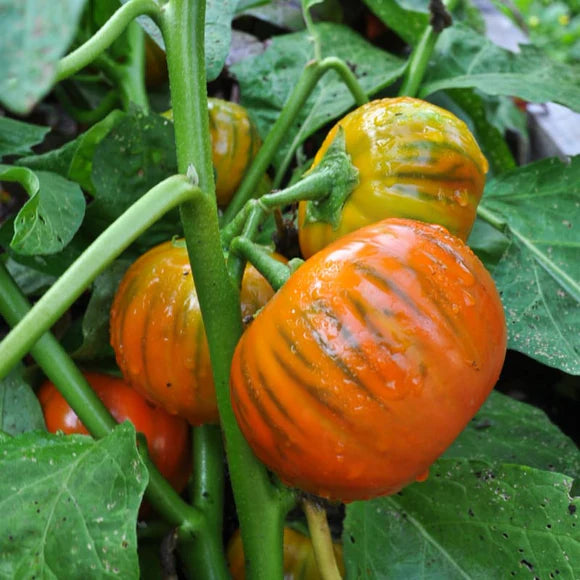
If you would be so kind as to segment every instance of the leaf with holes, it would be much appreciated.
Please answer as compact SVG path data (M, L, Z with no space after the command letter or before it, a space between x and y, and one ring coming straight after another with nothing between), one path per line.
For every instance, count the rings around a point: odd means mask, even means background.
M20 254L27 255L43 255L57 253L68 244L82 223L85 210L85 200L79 185L53 173L39 171L34 174L38 180L38 191L32 193L30 198L18 213L14 222L14 235L10 244L12 249ZM16 168L20 171L30 171L23 168Z
M394 580L412 578L444 578L448 580L522 577L553 578L580 578L580 544L578 534L580 497L571 498L572 479L563 475L518 465L503 465L492 467L483 462L447 459L439 459L432 468L427 482L413 484L395 495L366 502L356 502L348 505L343 535L345 562L348 577L388 578Z
M70 578L73 570L75 577L98 578L138 578L136 523L138 510L148 479L147 471L138 454L134 427L125 422L106 437L96 442L85 436L58 436L36 432L2 440L0 459L0 495L3 499L2 516L2 533L0 537L0 578Z
M553 158L519 168L497 177L488 183L478 213L483 219L506 231L512 243L494 270L493 274L505 308L509 335L509 348L522 352L546 364L573 374L580 374L580 307L580 262L578 258L580 243L576 234L580 187L580 157L574 157L567 165Z

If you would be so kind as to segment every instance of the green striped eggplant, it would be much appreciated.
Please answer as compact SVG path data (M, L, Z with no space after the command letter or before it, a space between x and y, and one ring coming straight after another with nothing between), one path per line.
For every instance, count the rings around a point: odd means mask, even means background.
M299 241L303 256L307 258L340 237L363 226L391 217L409 218L445 226L451 232L466 241L476 216L476 209L483 192L488 164L466 124L448 111L421 100L407 97L375 100L358 108L339 121L330 131L314 159L313 169L320 161L342 127L346 149L359 173L359 181L342 207L337 228L328 222L322 221L310 209L315 201L304 201L299 204Z

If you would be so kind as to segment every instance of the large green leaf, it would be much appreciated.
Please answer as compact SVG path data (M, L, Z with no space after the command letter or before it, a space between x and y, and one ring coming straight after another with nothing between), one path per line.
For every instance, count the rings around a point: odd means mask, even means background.
M0 0L0 102L15 113L26 114L51 89L58 61L65 53L72 41L86 0L58 0L50 1L42 0Z
M505 308L509 335L509 347L526 354L550 366L556 367L572 374L580 374L580 307L580 263L578 259L580 242L576 233L580 187L580 157L574 157L567 165L555 159L544 160L512 171L499 176L488 183L478 212L481 217L505 230L511 239L510 246L494 270L493 274Z
M308 62L314 57L314 50L307 31L303 31L273 38L267 50L259 56L239 62L232 69L240 84L242 95L242 104L247 107L262 136L266 135L278 117L280 112ZM344 59L354 72L365 91L372 94L389 85L402 75L405 65L403 61L371 45L346 26L329 23L315 25L321 45L323 57L334 56ZM336 72L327 72L317 85L289 130L286 139L275 156L274 165L279 166L288 152L293 150L318 129L343 114L354 105L354 99Z
M32 389L23 376L23 365L18 365L6 378L0 381L0 430L11 435L16 435L28 431L45 429L44 417L38 400Z
M507 463L524 465L548 471L555 471L575 478L580 476L580 453L574 442L563 434L547 417L545 413L536 407L515 400L498 392L494 391L480 410L453 444L443 455L447 458L478 460L496 464Z
M5 439L0 444L0 502L2 513L0 520L0 578L138 578L136 523L139 506L148 480L147 471L138 454L134 428L126 422L97 443L87 436L57 436L36 432Z
M0 159L6 155L19 155L31 152L31 147L43 141L46 134L50 131L50 127L44 127L30 124L4 117L0 117Z
M81 189L77 184L67 180L54 173L39 171L35 173L26 168L1 165L0 170L0 179L19 182L27 191L31 197L19 211L14 221L11 248L22 255L43 255L57 253L68 244L82 223L85 209L85 201Z
M436 47L436 54L429 69L420 93L423 98L436 91L453 88L476 88L487 94L516 96L532 102L556 102L575 110L580 110L580 68L552 61L539 49L530 45L520 45L520 53L514 53L497 46L489 40L464 26L456 25L444 31L439 38Z
M418 579L476 579L487 580L493 578L580 578L580 544L578 532L580 498L571 498L572 479L561 474L538 470L525 466L504 464L493 468L482 462L450 459L440 459L432 468L430 477L426 482L414 484L393 496L366 502L348 504L343 536L347 577L397 580Z

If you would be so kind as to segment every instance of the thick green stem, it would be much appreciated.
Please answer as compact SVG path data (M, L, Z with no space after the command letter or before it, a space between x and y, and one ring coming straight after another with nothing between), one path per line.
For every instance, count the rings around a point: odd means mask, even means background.
M303 500L303 507L307 520L316 560L322 580L341 580L341 575L337 565L332 539L326 515L325 509L307 500Z
M271 129L255 159L245 175L241 184L224 213L223 220L225 224L231 221L253 195L259 182L266 171L272 159L303 106L320 79L327 71L332 69L339 73L349 89L353 94L355 102L360 105L369 101L364 91L360 86L356 77L344 62L334 57L328 57L319 62L313 61L306 66L297 84L285 104L277 120ZM291 158L291 153L288 162Z
M282 522L288 505L280 500L280 492L272 486L264 466L258 462L241 433L235 419L229 397L229 371L234 350L242 331L238 291L228 275L219 232L211 156L205 73L204 47L205 1L172 0L165 7L161 25L166 47L173 112L178 165L181 172L193 165L196 169L203 195L197 205L183 204L180 208L187 246L209 346L221 423L225 439L231 479L244 541L251 563L248 578L263 578L269 580L282 577ZM228 577L224 559L210 561L200 553L198 560L205 566L199 573L200 577L218 570ZM194 543L192 549L203 550Z
M137 16L148 15L157 20L161 11L155 0L130 0L120 7L97 33L81 46L66 56L58 63L55 82L57 82L69 77L91 63L103 52L112 45L115 40L123 33L126 28Z
M54 324L95 278L141 234L170 209L187 199L191 199L200 192L184 175L170 177L151 189L101 234L43 296L30 311L0 344L0 378L6 376L11 369L31 348L40 337Z
M97 438L104 437L116 426L116 422L91 388L82 374L68 354L51 333L45 333L36 343L31 350L31 354L49 379L56 385L63 396L92 435ZM189 529L200 529L205 523L202 519L199 511L192 508L181 499L153 464L145 450L141 448L141 454L149 471L150 478L147 493L148 499L153 506L170 524L185 526ZM30 305L0 261L0 313L11 326L15 326L30 310Z
M430 58L439 35L434 31L433 27L429 25L425 30L418 44L414 49L409 60L403 81L399 91L399 96L404 96L415 97L417 94L425 73Z

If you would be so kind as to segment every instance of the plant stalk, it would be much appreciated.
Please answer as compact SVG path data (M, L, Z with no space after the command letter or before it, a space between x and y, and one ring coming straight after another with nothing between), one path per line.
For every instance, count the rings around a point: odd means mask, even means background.
M251 563L248 578L269 580L282 577L282 522L287 504L280 501L279 494L271 484L265 468L255 457L241 433L234 416L229 397L229 371L234 350L242 331L238 291L228 275L219 232L209 133L204 51L205 1L171 0L164 10L161 26L166 48L173 113L178 165L180 172L193 167L197 173L202 194L195 206L185 203L180 207L188 252L208 340L221 423L225 439L231 479L245 545ZM225 561L208 562L206 557L204 571L212 566L227 575ZM204 562L204 558L199 554L199 561ZM193 544L191 549L199 549Z

